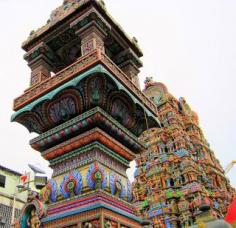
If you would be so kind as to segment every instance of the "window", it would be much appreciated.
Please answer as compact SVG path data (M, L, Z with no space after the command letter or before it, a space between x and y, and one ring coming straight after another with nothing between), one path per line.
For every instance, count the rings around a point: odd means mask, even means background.
M6 177L2 175L0 175L0 187L3 187L4 189L5 185Z

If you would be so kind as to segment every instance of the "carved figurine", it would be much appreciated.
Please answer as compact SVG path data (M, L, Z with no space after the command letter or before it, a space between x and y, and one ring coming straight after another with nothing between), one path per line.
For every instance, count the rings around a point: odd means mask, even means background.
M122 186L120 182L118 181L116 181L115 184L116 192L116 196L120 196L122 190Z
M27 225L31 228L39 228L41 223L35 209L33 209L30 213L30 217L27 223Z
M86 222L83 227L84 228L92 228L93 227L92 223L88 222Z
M102 173L99 171L98 171L94 174L95 182L95 189L101 189L102 183Z
M112 228L112 225L110 221L105 221L105 228Z

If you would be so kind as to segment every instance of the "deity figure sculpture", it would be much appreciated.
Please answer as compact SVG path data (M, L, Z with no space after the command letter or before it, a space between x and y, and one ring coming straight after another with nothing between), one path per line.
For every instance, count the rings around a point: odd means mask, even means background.
M94 174L95 182L95 189L101 189L102 183L102 173L99 171L98 171Z
M146 77L145 81L143 82L146 84L154 82L153 81L153 77Z
M105 224L105 228L112 228L112 225L110 221L106 221Z
M97 104L99 102L100 98L100 91L102 88L101 81L97 78L95 78L91 80L90 83L90 90L92 91L91 98L91 102L95 104Z
M179 100L179 103L181 111L184 115L189 115L187 114L191 113L191 109L187 102L186 102L185 98L181 97Z
M83 227L86 228L92 228L93 227L92 223L88 222L86 222Z
M118 181L116 181L115 184L116 192L116 196L120 196L120 194L122 190L122 186L120 182Z
M41 223L35 209L33 209L30 213L30 217L27 223L30 228L39 228Z
M178 213L179 211L178 212L178 207L173 199L172 201L171 199L171 207L172 213Z

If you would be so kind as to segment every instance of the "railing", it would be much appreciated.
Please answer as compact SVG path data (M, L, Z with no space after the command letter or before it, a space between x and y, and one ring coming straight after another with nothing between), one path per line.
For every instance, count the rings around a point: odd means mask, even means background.
M24 94L14 100L13 110L18 110L24 106L29 103L58 86L64 83L79 74L88 69L92 66L96 64L100 63L114 75L118 80L122 82L122 84L134 94L141 102L144 105L155 114L157 113L157 109L155 104L147 97L143 93L113 61L107 56L99 50L95 50L88 54L79 58L76 62L67 67L53 76L30 88L26 90Z

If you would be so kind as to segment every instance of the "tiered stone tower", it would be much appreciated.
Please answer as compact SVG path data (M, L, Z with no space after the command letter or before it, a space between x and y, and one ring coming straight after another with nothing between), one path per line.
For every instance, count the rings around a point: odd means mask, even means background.
M135 159L136 155L146 148L138 139L141 133L149 127L159 127L158 120L156 116L157 110L156 105L143 94L139 88L138 75L139 69L142 65L140 58L142 54L135 39L130 39L120 27L107 12L103 2L94 0L65 0L63 4L52 12L51 16L46 25L36 31L32 31L29 37L23 44L23 49L27 52L24 57L32 71L30 85L21 96L14 100L14 113L11 119L26 127L31 132L35 132L40 135L30 141L30 145L42 155L49 162L53 172L52 178L48 183L39 196L31 196L24 208L16 226L25 227L59 227L142 227L142 219L136 216L131 202L132 198L132 188L125 171L129 166L129 162Z
M139 209L140 216L142 215L153 220L155 227L188 227L196 223L201 216L201 210L210 206L210 214L216 217L220 217L224 216L232 199L234 191L230 185L228 179L224 176L224 172L206 140L199 126L197 114L191 110L184 98L177 99L169 93L165 85L161 83L155 83L149 77L146 82L144 93L155 102L158 109L159 117L162 127L160 128L153 128L143 133L140 139L148 144L148 150L140 155L136 160L137 168L135 174L136 180L134 184L134 193L136 205Z

